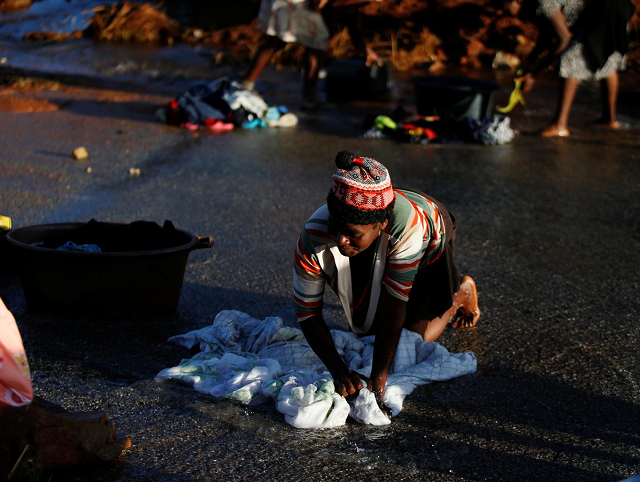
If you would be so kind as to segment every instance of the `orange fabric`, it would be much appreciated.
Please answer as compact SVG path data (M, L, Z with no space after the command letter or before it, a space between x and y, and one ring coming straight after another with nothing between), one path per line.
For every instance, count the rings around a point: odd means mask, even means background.
M22 341L17 325L13 316L0 298L0 405L21 406L29 404L33 399L33 392L29 367Z

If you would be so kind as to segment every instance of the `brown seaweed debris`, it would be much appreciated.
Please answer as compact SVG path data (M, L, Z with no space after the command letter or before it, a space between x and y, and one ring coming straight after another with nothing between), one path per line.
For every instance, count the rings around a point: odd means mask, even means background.
M23 40L31 41L52 42L57 42L73 38L83 38L83 31L79 30L76 30L70 33L50 31L38 31L26 33L23 37Z
M0 12L5 13L10 13L28 9L32 5L32 0L4 0L0 2Z
M142 4L133 4L129 2L97 7L93 9L94 14L85 32L97 40L163 44L168 45L173 44L175 40L180 38L180 27L178 23L159 10L160 5L154 6L148 3Z

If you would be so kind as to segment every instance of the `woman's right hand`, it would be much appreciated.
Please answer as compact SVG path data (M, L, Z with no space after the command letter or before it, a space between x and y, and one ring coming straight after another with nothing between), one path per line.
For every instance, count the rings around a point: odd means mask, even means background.
M336 393L344 397L355 395L357 395L360 390L366 387L372 387L371 380L363 375L354 371L346 370L333 375L334 385Z

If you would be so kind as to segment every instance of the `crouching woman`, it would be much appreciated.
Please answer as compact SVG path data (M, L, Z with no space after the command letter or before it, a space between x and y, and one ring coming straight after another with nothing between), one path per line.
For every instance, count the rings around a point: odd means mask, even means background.
M296 247L293 286L296 315L308 343L332 375L337 393L345 397L355 394L364 387L363 380L374 393L381 409L390 417L391 412L382 401L388 376L392 366L403 328L416 332L426 341L435 341L450 322L455 327L474 327L480 317L475 282L470 276L461 277L455 262L454 243L457 224L453 215L438 201L419 191L393 188L388 170L376 160L365 157L355 157L350 151L341 151L336 158L337 169L325 204L308 219L301 233ZM370 379L350 370L340 356L322 315L323 298L327 283L339 298L351 330L358 336L375 335L373 362Z

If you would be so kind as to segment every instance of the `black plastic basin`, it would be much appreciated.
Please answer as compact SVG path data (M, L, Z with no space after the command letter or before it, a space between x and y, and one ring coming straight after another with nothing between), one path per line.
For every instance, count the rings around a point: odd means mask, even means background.
M451 76L427 76L413 79L416 107L418 114L423 115L437 115L444 119L454 120L458 121L468 117L480 120L485 117L490 117L493 112L495 93L499 86L496 82Z
M28 308L40 311L81 314L169 314L175 312L179 301L188 255L194 249L213 247L213 239L206 237L200 237L181 230L174 230L170 241L165 242L166 246L158 247L157 239L151 241L155 249L130 251L102 252L66 251L41 246L52 239L70 239L87 223L64 223L30 226L13 230L7 236L7 241L14 246L18 259L18 268ZM124 234L129 224L101 223L117 235L121 230ZM100 239L94 239L93 243L100 244Z

